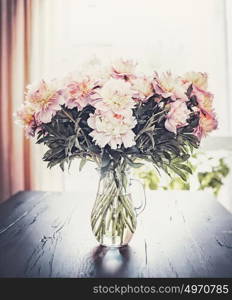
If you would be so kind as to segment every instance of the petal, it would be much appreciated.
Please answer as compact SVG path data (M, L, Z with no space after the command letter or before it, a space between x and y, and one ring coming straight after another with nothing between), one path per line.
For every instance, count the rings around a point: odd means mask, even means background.
M167 130L176 134L176 126L174 126L174 123L173 125L171 121L170 123L170 119L167 119L165 122L165 127Z
M54 116L56 112L55 111L47 110L48 111L43 111L39 112L37 116L39 121L44 122L42 123L47 123L51 122L51 120L53 116L53 114Z
M128 131L125 135L122 135L122 141L124 145L126 148L131 147L134 145L135 145L134 137L135 135L133 131L132 130Z

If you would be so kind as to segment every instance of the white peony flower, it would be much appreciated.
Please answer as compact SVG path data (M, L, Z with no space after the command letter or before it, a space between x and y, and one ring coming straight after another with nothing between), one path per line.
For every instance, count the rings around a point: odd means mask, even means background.
M135 104L132 97L133 96L133 92L129 83L124 81L120 79L117 79L111 78L104 84L102 88L98 89L97 94L95 98L98 98L99 102L98 100L94 105L98 110L106 111L110 110L115 113L120 113L124 110L129 109L131 109Z
M99 111L95 111L95 113L91 114L87 122L90 127L94 129L90 134L97 145L98 145L102 148L107 144L113 149L115 149L123 144L127 148L135 145L134 137L135 135L132 129L136 126L136 121L132 114L132 110L128 110L121 114L117 114L113 112L109 111L105 113Z
M167 73L163 73L160 77L157 73L153 83L153 87L155 91L158 95L160 95L165 98L169 97L174 101L178 99L182 100L183 101L187 101L188 99L186 95L187 89L187 87L183 82L180 77L176 77L171 74L171 72L165 72Z
M132 88L134 91L134 95L133 97L142 101L144 101L150 97L154 94L153 88L151 82L151 80L145 76L141 77L139 77L131 81L132 87Z
M128 80L132 78L135 78L135 71L137 64L133 60L129 60L120 58L120 59L115 60L112 64L112 69L113 73L112 76L116 78L121 78L125 80Z

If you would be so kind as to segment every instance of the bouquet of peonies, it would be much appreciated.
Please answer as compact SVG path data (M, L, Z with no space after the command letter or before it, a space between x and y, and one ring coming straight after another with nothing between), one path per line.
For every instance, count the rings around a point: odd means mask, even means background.
M23 107L17 113L18 118L25 128L27 136L36 136L38 144L44 143L48 148L42 159L48 162L49 168L59 164L63 171L65 163L70 164L74 158L80 158L80 170L87 160L96 162L101 172L97 198L91 216L91 223L93 231L98 241L103 245L120 246L128 243L136 227L136 214L129 198L127 169L131 167L140 167L143 160L150 161L158 171L162 169L168 174L177 174L184 180L188 179L186 174L193 172L187 162L194 148L198 148L202 137L218 127L213 107L213 96L207 89L207 75L203 73L191 72L179 77L167 72L160 75L156 72L150 75L137 73L137 64L130 60L119 59L106 68L95 66L91 69L84 69L61 80L46 81L42 80L37 84L29 86L27 90Z
M23 107L17 113L18 118L25 128L26 136L36 136L38 144L43 143L50 149L44 155L43 160L48 162L48 168L59 164L63 170L65 162L69 164L75 158L82 158L81 166L87 160L92 160L99 164L103 173L110 168L115 168L124 161L134 167L141 166L135 160L144 159L153 163L156 168L161 168L168 173L170 169L185 179L185 171L192 172L184 163L189 157L193 148L197 148L201 139L218 126L213 107L213 96L207 89L207 74L203 73L190 72L182 76L175 76L169 72L158 75L155 71L153 75L137 74L136 69L137 65L133 61L120 59L103 71L101 67L86 71L82 70L74 76L67 77L62 80L41 81L37 84L28 86Z

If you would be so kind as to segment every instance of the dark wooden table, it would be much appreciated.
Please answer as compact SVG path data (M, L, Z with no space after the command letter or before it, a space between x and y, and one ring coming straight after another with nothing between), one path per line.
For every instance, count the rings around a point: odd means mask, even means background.
M6 202L0 205L0 277L232 277L232 215L215 200L211 195L201 192L149 192L147 207L138 220L138 228L129 246L119 249L108 249L97 245L90 228L89 217L93 201L75 193L31 192L19 192Z

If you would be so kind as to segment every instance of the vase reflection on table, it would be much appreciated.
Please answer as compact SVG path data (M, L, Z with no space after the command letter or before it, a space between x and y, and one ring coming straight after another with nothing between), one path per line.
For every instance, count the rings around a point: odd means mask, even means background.
M98 242L103 246L114 247L121 247L126 245L129 243L135 232L137 224L137 216L144 210L146 203L145 190L144 192L144 196L139 207L134 206L132 191L132 182L136 180L131 177L131 173L129 169L117 167L113 170L109 170L104 174L100 176L97 194L93 209L91 215L91 225L93 233Z

